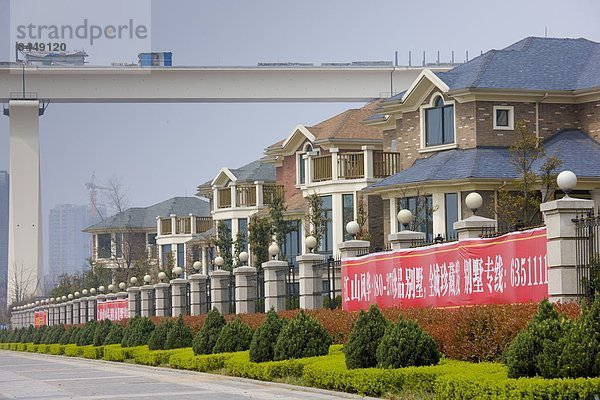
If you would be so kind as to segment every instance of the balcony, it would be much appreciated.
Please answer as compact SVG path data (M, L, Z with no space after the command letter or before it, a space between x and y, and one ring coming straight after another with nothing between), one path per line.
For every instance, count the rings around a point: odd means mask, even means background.
M222 189L218 189L218 208L228 208L232 206L231 201L232 196L231 195L231 188L226 188Z
M169 217L161 218L158 225L159 230L158 235L160 236L175 235L191 235L192 233L199 234L210 230L213 226L213 221L212 217L199 217L192 215L181 217L177 217L173 215ZM171 229L174 225L175 230Z
M320 182L329 181L371 178L375 178L379 179L387 177L399 172L400 164L399 153L391 152L376 151L367 148L360 152L333 152L329 154L309 157L308 161L311 169L311 182Z
M216 189L217 201L217 209L224 209L238 207L259 207L271 204L277 193L283 194L283 186L280 185L256 183L255 185L233 185L227 188ZM232 203L232 192L234 195L235 203Z

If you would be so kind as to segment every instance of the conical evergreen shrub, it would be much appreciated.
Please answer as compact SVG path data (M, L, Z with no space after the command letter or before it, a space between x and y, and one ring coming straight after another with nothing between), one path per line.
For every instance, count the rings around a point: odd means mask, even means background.
M301 310L296 317L292 319L284 325L280 333L274 348L274 360L279 360L303 358L316 356L327 355L332 342L332 338L319 322Z
M416 323L400 318L397 323L388 327L378 346L376 354L377 356L378 366L385 368L401 368L411 366L420 366L433 365L439 362L441 355L433 339L419 327Z
M105 320L100 321L97 326L95 330L94 335L93 346L102 346L106 338L110 332L112 326L112 322L108 319L103 319Z
M371 368L377 366L377 355L376 357L377 348L387 328L390 324L380 311L376 305L372 305L367 312L361 310L351 332L347 343L344 347L346 365L348 369L363 368Z
M265 320L254 333L250 346L250 361L255 362L259 362L272 361L274 358L274 348L283 325L283 322L278 317L273 308L267 312Z
M238 317L234 320L226 324L221 331L213 349L213 353L219 353L244 351L249 349L253 334L253 330Z
M222 329L226 323L224 317L214 308L208 312L203 326L193 340L192 346L195 354L211 354Z
M112 324L109 333L106 337L104 341L104 345L116 344L120 344L123 338L124 329L121 325L114 323L116 324Z
M148 346L150 350L164 350L168 331L173 326L173 322L170 320L164 320L159 324L158 324L151 334L148 341Z
M44 342L44 338L49 328L49 327L45 325L40 327L36 330L36 331L34 335L33 342L35 344L41 344ZM3 342L2 338L0 336L0 342Z
M99 324L94 320L86 322L79 334L76 345L81 346L92 345L94 342L94 337L97 325Z
M146 345L148 344L149 338L152 332L155 328L155 326L149 318L145 317L135 317L130 320L124 332L121 344L124 347L132 347Z
M186 325L181 314L177 320L169 330L166 338L165 349L174 349L192 347L193 336L190 329Z

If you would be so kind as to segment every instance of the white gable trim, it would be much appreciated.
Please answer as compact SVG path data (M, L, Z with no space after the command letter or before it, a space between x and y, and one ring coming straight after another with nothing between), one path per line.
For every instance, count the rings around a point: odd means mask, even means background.
M283 143L281 147L285 148L287 145L292 139L296 134L298 132L302 133L309 141L314 142L316 138L315 137L304 125L297 125L292 132L286 139Z
M230 180L233 182L237 182L237 179L233 173L227 167L223 167L218 173L211 183L211 186L214 186L221 176L224 175Z
M437 87L444 93L449 92L449 87L438 77L429 69L424 69L414 81L404 94L402 97L401 101L405 102L406 100L412 93L425 77L427 79Z

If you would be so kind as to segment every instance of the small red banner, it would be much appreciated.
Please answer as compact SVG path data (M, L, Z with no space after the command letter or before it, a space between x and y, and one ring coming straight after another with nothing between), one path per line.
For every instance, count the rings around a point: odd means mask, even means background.
M97 319L100 320L108 319L112 321L122 320L128 318L128 299L120 299L111 301L99 302L97 304Z
M48 321L48 312L46 311L35 311L34 314L34 327L37 328L47 325Z
M382 308L398 306L437 307L448 307L479 304L537 302L548 296L547 273L546 227L485 239L470 239L452 243L402 250L346 259L342 261L342 299L343 309L348 311L366 309L373 303Z

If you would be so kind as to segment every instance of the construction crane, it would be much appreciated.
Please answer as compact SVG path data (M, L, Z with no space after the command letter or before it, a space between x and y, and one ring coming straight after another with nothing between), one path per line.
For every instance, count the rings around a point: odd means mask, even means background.
M95 183L95 171L93 171L92 176L90 182L85 183L86 188L88 191L89 205L89 209L95 211L103 221L104 217L100 211L100 208L97 202L97 189L101 190L110 191L110 187L100 186Z

